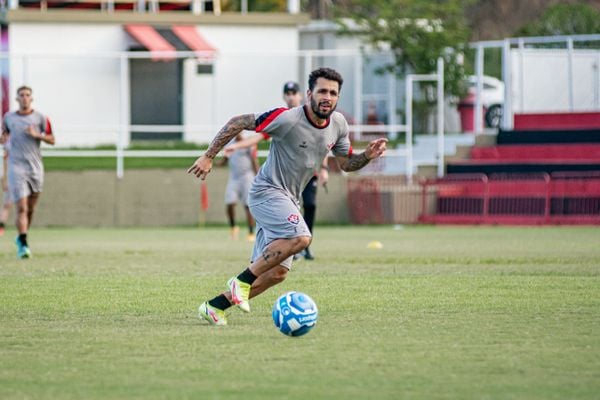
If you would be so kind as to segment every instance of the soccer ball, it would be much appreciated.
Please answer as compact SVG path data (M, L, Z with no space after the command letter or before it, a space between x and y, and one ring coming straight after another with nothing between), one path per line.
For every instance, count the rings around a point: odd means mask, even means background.
M303 293L294 291L291 291L284 294L277 299L273 308L272 315L274 323L281 333L290 336L301 336L309 332L316 324L318 316L318 312L316 304L309 296Z

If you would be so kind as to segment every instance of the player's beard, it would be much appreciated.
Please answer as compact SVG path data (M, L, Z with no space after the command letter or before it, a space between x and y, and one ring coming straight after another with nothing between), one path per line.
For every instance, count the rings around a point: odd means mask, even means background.
M335 110L337 106L337 104L330 109L329 112L324 113L319 110L319 107L317 103L314 98L311 98L310 102L312 111L313 111L316 116L321 119L327 119Z

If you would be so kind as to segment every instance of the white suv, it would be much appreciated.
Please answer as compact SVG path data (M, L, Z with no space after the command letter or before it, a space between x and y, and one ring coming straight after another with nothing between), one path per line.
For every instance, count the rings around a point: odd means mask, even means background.
M505 87L503 82L496 78L489 76L483 76L482 104L485 109L485 122L487 127L498 128L502 118L502 111L504 100L504 93ZM469 93L475 95L477 88L477 76L468 76L469 89Z

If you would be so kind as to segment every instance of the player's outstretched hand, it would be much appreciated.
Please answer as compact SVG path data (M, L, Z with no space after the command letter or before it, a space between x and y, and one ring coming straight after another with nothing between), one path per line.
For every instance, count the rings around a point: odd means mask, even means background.
M197 159L194 163L186 172L191 173L205 181L206 177L211 170L213 161L209 158L203 155Z
M385 138L381 138L373 140L369 143L365 151L367 158L372 159L378 158L378 157L382 156L386 149L387 141L389 141Z

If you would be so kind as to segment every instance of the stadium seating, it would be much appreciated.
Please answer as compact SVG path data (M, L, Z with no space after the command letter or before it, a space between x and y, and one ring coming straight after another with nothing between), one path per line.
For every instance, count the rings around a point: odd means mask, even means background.
M467 160L453 160L447 166L447 173L445 178L421 181L419 191L389 177L349 179L348 188L351 221L358 224L387 223L406 223L418 221L426 223L476 224L600 224L600 129L506 131L499 132L496 145L476 145L471 148L471 158ZM416 216L407 209L418 210Z
M523 130L554 129L581 129L600 128L600 112L592 111L585 112L555 112L533 113L514 113L514 128Z
M537 172L550 174L555 172L576 171L600 171L600 129L564 129L562 130L541 130L499 131L496 146L472 147L471 160L455 161L447 165L447 173L482 173L487 175L501 173L528 173Z
M596 144L546 144L524 145L506 145L479 147L474 147L471 152L471 160L490 161L515 162L538 162L543 163L549 161L557 161L575 163L588 162L592 162L600 160L600 143Z
M495 146L473 146L470 159L454 161L447 165L447 177L423 183L423 210L420 221L431 223L457 223L528 224L600 224L600 129L588 129L524 130L500 131Z
M509 131L500 130L497 136L497 145L522 144L543 144L560 143L564 144L587 143L596 143L600 144L600 129L557 129L553 130L547 129L525 130L507 130Z

